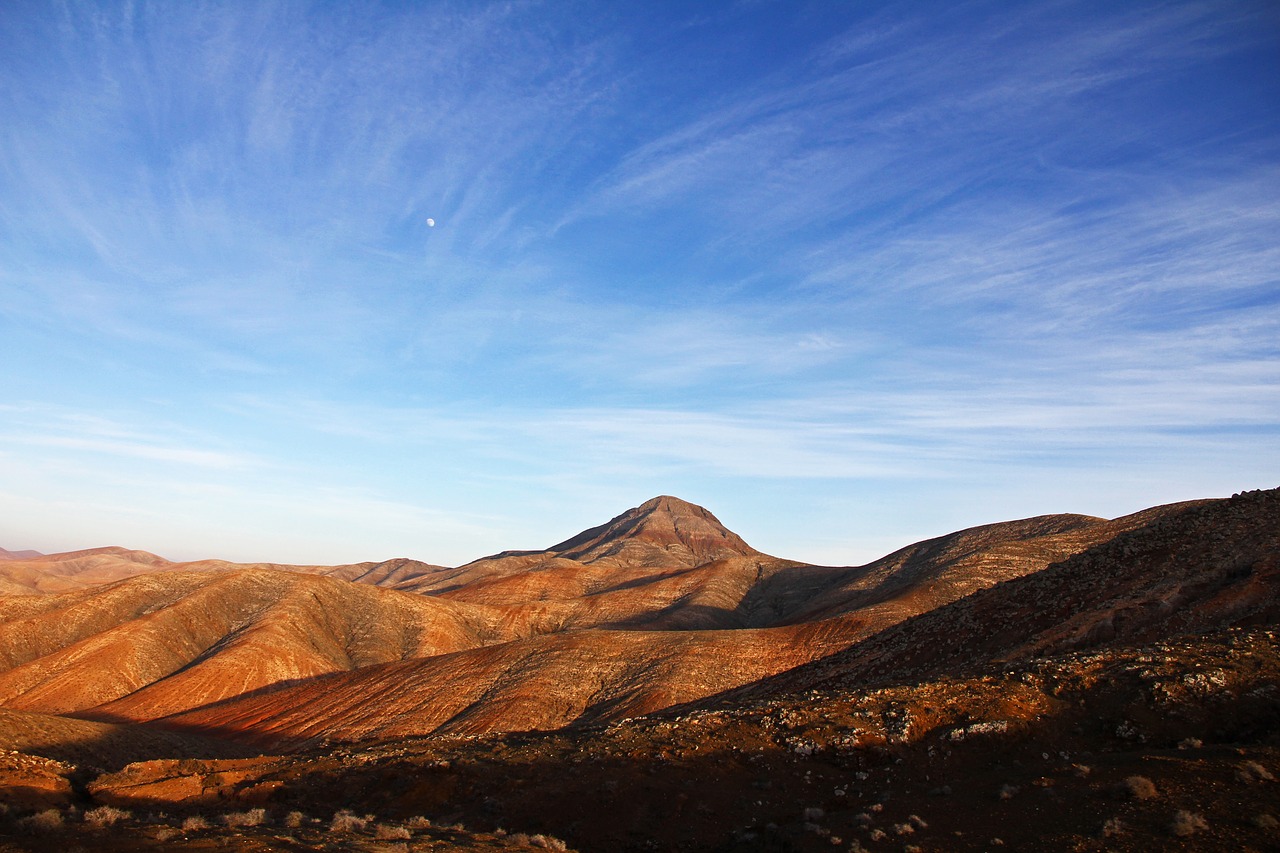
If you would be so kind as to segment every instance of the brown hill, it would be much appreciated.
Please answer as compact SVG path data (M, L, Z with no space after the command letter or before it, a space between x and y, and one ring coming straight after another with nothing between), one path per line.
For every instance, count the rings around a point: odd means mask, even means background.
M0 703L9 708L57 714L83 712L109 702L98 717L148 718L218 700L278 682L417 656L431 656L509 638L502 614L477 607L324 578L280 572L247 570L227 573L169 572L138 576L103 587L55 595L0 597Z
M0 580L6 588L20 590L22 594L39 593L53 593L85 588L155 571L162 571L173 566L171 562L152 553L116 547L105 547L56 554L15 557L0 563Z
M645 565L647 548L633 561L592 561L590 536L576 559L554 551L497 556L492 576L428 568L409 582L447 580L429 601L473 629L482 644L419 658L405 656L262 688L169 717L165 723L252 741L312 746L301 754L228 761L149 761L107 775L0 753L0 785L54 801L133 808L116 831L87 828L97 849L210 849L216 844L280 850L338 844L324 821L189 834L143 815L264 805L276 817L292 810L325 817L342 807L379 815L379 823L347 831L353 849L396 837L411 851L465 840L440 831L464 821L496 848L560 845L531 832L556 834L583 850L716 849L828 850L832 849L1035 850L1267 849L1276 846L1280 648L1280 490L1159 508L1112 522L1077 516L1054 516L983 526L913 546L866 567L830 570L741 553L691 565ZM22 611L66 600L64 636L50 640L51 653L99 635L94 591L0 600ZM121 626L169 613L184 596L154 610L137 594ZM264 573L298 582L360 589L376 597L397 594L323 578ZM660 630L681 622L775 626L732 630ZM222 649L263 621L243 612ZM38 825L25 804L0 834ZM623 616L645 630L589 629ZM310 620L354 604L339 597L306 616ZM167 584L164 572L105 588L102 594L135 583ZM131 706L123 699L119 715L141 718L150 700ZM496 734L495 730L565 727L555 731ZM368 638L373 649L395 642L392 634ZM221 581L240 574L172 576ZM519 584L535 603L515 605ZM366 635L344 628L344 643ZM329 737L360 743L331 748Z
M273 567L283 571L250 570L217 560L176 565L144 552L103 549L51 561L79 578L110 561L126 560L154 571L121 583L60 596L0 600L0 702L17 708L114 720L149 720L171 715L178 724L240 732L259 725L258 738L355 737L416 732L554 727L581 720L615 719L705 697L774 674L857 643L880 630L1008 578L1039 571L1053 560L1180 509L1164 507L1112 521L1079 516L1048 516L979 527L910 546L862 568L810 567L757 553L700 507L661 496L543 552L508 552L451 570L406 560L338 567ZM424 595L385 598L369 587L300 578L303 570L370 584L384 583L426 591Z
M910 545L863 567L835 570L801 566L775 575L758 585L743 606L758 623L796 623L856 613L870 631L878 630L1000 582L1040 571L1050 564L1199 502L1160 506L1112 520L1079 515L1051 515L979 526Z
M1235 626L1275 624L1280 618L1280 489L1239 494L1228 500L1193 502L1138 514L1147 522L1033 574L1001 583L894 625L856 646L746 690L752 695L935 677L988 663L1008 662L1111 644L1149 642L1186 633L1212 632Z
M314 738L348 741L442 732L475 733L499 730L552 729L575 723L615 720L640 715L756 680L790 668L844 645L839 633L828 624L790 628L687 632L577 631L550 635L429 658L369 667L244 696L163 719L166 726L264 745L298 744Z
M589 564L601 562L620 565L693 566L732 556L755 556L759 554L737 535L725 528L714 515L704 508L669 496L658 496L616 517L607 523L587 530L549 549L558 556Z
M224 831L173 837L168 848L152 842L146 813L213 814L259 803L271 814L330 815L338 806L378 815L378 826L410 825L407 849L429 851L438 840L417 833L426 823L508 833L518 850L521 833L547 833L583 851L918 849L929 851L1043 850L1047 851L1268 850L1276 846L1275 804L1280 752L1273 741L1280 648L1275 630L1254 628L1097 652L1075 653L918 683L783 696L712 711L694 711L542 733L402 739L236 761L150 761L94 778L86 787L96 802L130 809L139 816L105 837L127 849L210 849L214 843L279 850L376 844L375 827L336 842L327 825L291 830L264 826L227 839Z
M402 558L383 561L331 566L270 563L243 564L214 559L185 562L174 562L149 552L118 547L105 547L44 555L34 552L5 552L11 555L0 560L0 594L56 593L85 588L161 571L230 572L246 570L266 570L310 574L393 588L411 584L420 577L443 568Z
M42 556L41 552L33 550L29 550L10 551L0 547L0 561L7 560L24 560L36 558Z

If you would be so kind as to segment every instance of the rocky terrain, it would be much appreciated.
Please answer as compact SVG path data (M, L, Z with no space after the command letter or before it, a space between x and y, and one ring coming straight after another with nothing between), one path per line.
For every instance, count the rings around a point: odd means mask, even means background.
M504 552L454 569L405 560L337 567L240 566L214 561L180 564L121 548L45 556L5 552L0 579L0 623L0 850L171 849L991 850L1280 850L1280 654L1277 650L1280 491L1152 508L1114 521L1066 514L987 525L916 544L860 568L815 567L759 554L702 508L663 496L543 551Z

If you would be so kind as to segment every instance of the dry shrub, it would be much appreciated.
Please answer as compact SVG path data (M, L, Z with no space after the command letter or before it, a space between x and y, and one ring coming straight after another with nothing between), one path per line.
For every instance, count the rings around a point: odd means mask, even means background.
M1104 823L1100 834L1105 838L1114 837L1122 834L1126 830L1120 818L1111 818Z
M356 815L347 808L334 814L329 827L330 832L341 833L351 833L364 830L367 826L369 821Z
M519 832L508 835L508 840L516 845L529 846L531 840L529 835L523 832Z
M1158 792L1153 782L1147 777L1136 775L1125 778L1122 786L1123 793L1132 798L1142 800L1152 799L1158 796Z
M85 823L95 827L109 827L120 821L131 818L131 812L104 805L90 810L84 813L83 819Z
M234 828L239 827L253 827L262 825L266 820L266 811L261 807L243 812L235 813L229 813L223 816L221 820L225 826Z
M202 816L196 815L185 818L181 827L184 832L189 832L209 829L211 824Z
M64 819L62 813L56 809L48 809L24 818L19 821L19 825L24 831L34 834L47 834L61 831L64 827Z
M379 840L403 840L412 838L412 833L406 827L384 824L379 824L375 830L375 838Z
M290 811L284 821L284 825L289 828L299 828L305 823L307 819L305 814L299 811Z
M416 816L408 819L404 825L411 829L417 830L430 828L432 825L431 821L427 818L423 816Z
M1241 765L1238 769L1236 775L1238 780L1246 783L1267 782L1275 781L1274 775L1262 765L1255 761L1249 761Z
M922 830L928 828L927 822L917 815L912 814L908 816L908 822L916 828Z
M1202 815L1190 812L1186 810L1181 810L1174 814L1169 830L1176 836L1188 836L1209 828L1207 822Z
M567 851L567 844L563 841L554 837L541 834L537 834L530 837L530 844L535 847L557 851Z
M178 829L171 827L162 827L155 832L154 836L155 840L162 843L172 839L180 834Z

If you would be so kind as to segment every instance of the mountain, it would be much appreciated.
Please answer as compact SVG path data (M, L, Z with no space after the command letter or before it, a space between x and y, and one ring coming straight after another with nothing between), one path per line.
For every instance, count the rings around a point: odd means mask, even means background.
M586 564L601 563L616 565L675 566L690 567L729 557L759 555L741 537L725 528L714 515L704 508L669 496L658 496L616 517L607 523L587 530L549 549L552 554Z
M988 664L999 664L1099 647L1154 642L1169 637L1280 623L1280 490L1241 493L1228 500L1177 504L1133 516L1146 522L1038 571L985 588L964 598L897 623L846 650L745 690L751 696L910 680L930 679Z
M254 567L210 561L182 564L119 548L0 563L25 568L41 562L76 589L0 596L0 747L0 781L17 817L0 816L0 839L25 832L47 804L112 805L133 810L116 831L92 830L95 849L296 849L336 844L334 832L359 847L402 838L408 851L461 843L481 849L560 849L552 834L581 849L939 850L1268 849L1277 846L1280 692L1280 489L1157 507L1117 519L1053 515L983 525L910 545L862 567L813 566L758 553L700 507L662 496L542 551L503 552L453 569L405 560L336 567ZM266 807L261 828L234 822L188 834L164 816ZM139 568L129 577L89 586L127 563ZM327 822L340 809L355 810L341 833ZM51 836L28 849L62 849L67 838ZM323 817L279 825L289 811Z
M118 722L165 719L168 725L268 743L457 731L559 727L576 721L620 719L721 693L858 645L888 628L1006 580L1040 572L1049 562L1195 505L1161 507L1112 521L1082 516L1046 516L978 527L912 545L861 568L817 567L760 554L701 507L663 495L541 552L506 552L452 569L406 560L333 567L248 568L219 560L177 564L145 552L112 548L56 555L13 566L48 566L69 584L139 570L123 580L66 593L0 599L0 704L16 709Z
M481 608L325 578L259 569L219 573L167 572L136 576L101 587L51 595L0 597L0 706L51 714L94 712L99 719L145 719L219 700L276 683L415 656L430 656L507 639L514 635L506 615Z
M825 636L821 627L805 626L796 628L690 632L578 631L553 634L432 657L371 666L240 696L158 720L164 726L182 731L225 737L269 748L296 747L314 740L355 741L445 732L466 734L560 728L567 725L620 720L690 701L778 673L844 646L837 637Z
M40 552L31 550L10 551L0 547L0 561L9 560L23 560L36 558L42 556Z

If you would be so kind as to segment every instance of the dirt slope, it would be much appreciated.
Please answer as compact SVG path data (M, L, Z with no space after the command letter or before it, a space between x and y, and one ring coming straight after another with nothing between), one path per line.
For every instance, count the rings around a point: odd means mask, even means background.
M1003 582L900 623L847 650L750 689L753 694L929 677L991 662L1010 661L1121 642L1139 642L1251 624L1274 624L1280 617L1280 490L1243 493L1228 500L1197 502L1146 516L1148 522L1036 573Z
M486 609L330 579L280 572L248 570L226 573L167 572L135 577L99 588L55 595L0 598L0 704L10 708L59 714L84 711L108 703L97 715L148 718L214 701L278 682L407 658L435 655L506 639L502 615Z

